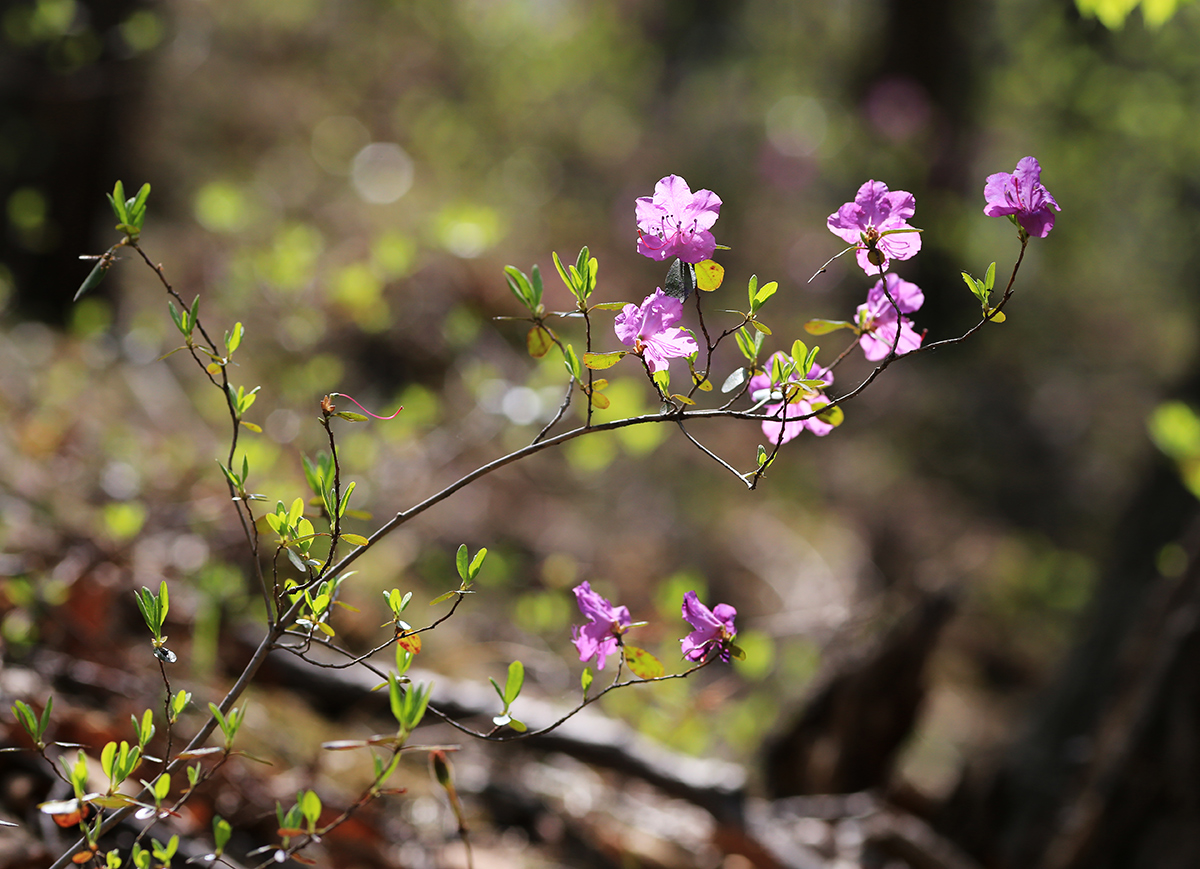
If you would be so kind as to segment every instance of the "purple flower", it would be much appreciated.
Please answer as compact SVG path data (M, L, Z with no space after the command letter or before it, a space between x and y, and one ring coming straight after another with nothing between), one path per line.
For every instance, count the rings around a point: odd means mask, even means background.
M881 269L887 270L891 259L904 260L913 257L921 248L921 234L906 222L915 213L915 199L912 194L904 191L890 192L885 184L871 180L860 187L853 202L848 202L827 218L827 225L831 232L849 243L857 246L856 260L868 275L878 274ZM871 261L873 247L883 257L877 264ZM888 235L883 234L895 230L912 230Z
M912 321L905 317L899 316L896 309L902 314L912 313L920 308L924 300L924 294L918 286L893 274L886 275L887 289L896 305L892 304L884 293L882 279L869 291L867 302L858 307L856 321L860 334L859 343L869 361L880 361L889 355L895 341L895 351L898 356L916 350L921 344L923 336L914 330ZM895 338L899 328L899 339Z
M682 617L696 629L680 641L683 655L689 660L700 661L706 658L712 650L716 649L722 661L730 661L730 643L737 633L734 621L737 614L735 608L727 604L719 604L712 610L699 601L695 591L690 591L684 594L682 606Z
M573 589L580 610L589 620L589 624L572 627L572 639L579 653L580 661L587 661L595 656L598 670L603 670L608 656L617 650L619 644L618 637L630 626L631 618L628 610L625 606L614 607L605 599L590 588L589 582L585 581Z
M817 436L824 436L833 430L834 426L814 416L804 419L796 419L817 411L830 401L819 391L802 388L798 396L788 403L781 418L765 419L762 425L763 434L771 444L779 443L782 430L782 443L787 443L807 429ZM782 384L772 384L770 372L776 359L786 358L786 354L777 351L766 364L767 372L754 375L748 385L748 391L753 401L758 402L769 396L774 399L783 399ZM793 371L788 378L788 382L798 382L802 379L819 380L830 386L833 381L833 373L827 369L814 364L806 378L801 378L799 372ZM767 415L773 417L784 407L784 402L780 400L765 405L764 410Z
M717 219L722 200L707 188L693 194L685 180L678 176L670 175L660 180L656 185L653 197L639 197L636 201L636 215L638 226L637 252L658 261L677 258L689 263L698 263L711 257L715 249L715 240L710 230Z
M1027 156L1019 161L1013 173L995 173L987 177L984 193L987 204L984 209L985 216L1016 215L1017 222L1031 236L1046 237L1054 225L1055 219L1053 212L1061 210L1055 199L1040 182L1041 166L1033 156Z
M697 343L686 330L676 325L682 317L682 301L665 294L660 287L654 293L646 297L640 307L627 303L615 319L614 328L617 336L623 344L634 348L633 352L642 355L651 372L655 373L667 367L669 359L688 356L699 351Z

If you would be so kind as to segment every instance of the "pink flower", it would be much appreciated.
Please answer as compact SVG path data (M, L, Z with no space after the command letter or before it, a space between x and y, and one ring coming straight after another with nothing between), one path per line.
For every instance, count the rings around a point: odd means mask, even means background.
M764 435L771 444L779 443L782 429L782 443L787 443L807 429L817 436L824 436L833 430L834 426L814 416L804 419L796 419L812 413L830 402L818 389L807 392L801 390L800 395L787 405L781 418L769 418L764 420L762 427ZM753 376L747 387L753 401L757 402L769 397L783 399L782 384L772 384L770 374L764 372ZM806 378L801 378L798 371L789 375L788 382L798 382L802 379L823 381L828 386L834 381L832 372L814 364ZM768 417L773 417L784 408L784 402L781 400L765 405L764 410ZM766 364L767 372L771 370L775 358L786 358L786 354L777 351Z
M858 307L856 321L861 333L859 343L869 361L880 361L889 355L895 341L895 353L899 356L917 349L921 344L923 336L916 332L910 319L898 315L896 308L903 314L914 312L920 308L924 300L923 292L918 286L889 273L886 277L888 290L896 305L889 301L883 290L883 278L869 291L867 302ZM895 338L899 328L899 339Z
M737 632L734 622L737 613L734 607L727 604L719 604L712 610L699 601L695 590L684 594L682 606L682 617L696 629L680 641L683 655L689 660L702 661L715 649L722 661L730 661L730 644Z
M1031 236L1046 237L1054 225L1055 219L1053 211L1062 211L1055 199L1040 182L1041 166L1034 157L1028 156L1018 161L1014 173L996 173L987 177L984 193L987 204L984 209L985 216L1015 215L1018 223Z
M619 637L632 622L627 607L614 607L605 599L590 588L589 582L585 581L573 589L580 610L589 620L589 624L572 627L572 639L579 653L580 661L587 661L595 656L598 670L603 670L608 655L616 651L619 645Z
M868 275L874 275L888 268L891 259L906 260L915 255L921 248L921 234L906 222L915 213L915 199L912 194L904 191L890 192L885 184L871 180L860 187L853 202L848 202L827 218L827 225L830 231L848 243L857 246L856 260ZM877 251L876 258L882 257L878 263L871 262L872 248ZM885 234L896 230L910 230L893 234Z
M636 217L638 225L637 251L652 259L661 261L677 257L687 263L698 263L711 257L715 249L715 240L710 230L717 219L722 200L707 188L693 194L685 180L678 176L670 175L660 180L656 185L653 197L639 197L636 201Z
M640 307L628 303L615 319L614 328L617 336L622 343L634 348L633 352L643 356L651 372L655 373L667 367L669 359L688 356L699 351L697 343L686 330L676 325L682 317L682 301L665 294L660 287L654 293L646 297Z

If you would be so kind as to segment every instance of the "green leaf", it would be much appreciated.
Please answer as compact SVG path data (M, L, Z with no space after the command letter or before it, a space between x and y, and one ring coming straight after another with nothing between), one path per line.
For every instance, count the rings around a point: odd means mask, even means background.
M524 678L524 668L522 663L518 660L513 662L509 665L505 688L502 697L507 707L518 697L523 686Z
M523 733L527 731L527 725L521 721L510 716L509 717L508 726L517 731Z
M986 307L990 294L989 290L985 288L984 283L975 279L966 272L961 272L962 277L974 296Z
M585 353L583 361L587 368L595 370L602 370L612 367L626 355L628 351L614 351L616 352L596 353Z
M624 302L604 302L592 306L589 310L618 311L622 311L628 303Z
M747 360L753 362L757 357L757 347L755 342L748 330L744 327L740 327L735 334L735 338L739 348Z
M994 288L994 284L996 267L996 263L992 262L989 266L984 279L984 289L990 292Z
M112 264L112 260L105 257L103 257L98 260L77 290L72 301L77 301L84 295L99 286L105 277Z
M581 364L571 344L567 344L566 346L564 363L569 373L578 381L583 379L583 372Z
M594 679L593 673L589 668L585 667L581 675L581 685L584 697L586 697L588 691Z
M765 325L756 320L752 320L751 325L760 333L767 335L771 335L772 333L770 329Z
M491 677L487 677L502 703L505 704L505 708L507 708L507 702L505 699L504 691L499 685L497 681ZM493 720L498 726L507 722L502 722L494 718ZM497 716L500 717L508 717L506 716Z
M151 188L150 183L144 183L128 209L128 215L131 223L140 231L143 226L147 201Z
M113 193L108 197L113 209L116 217L119 223L124 224L129 223L129 218L123 184L120 180L115 182Z
M321 810L321 801L314 791L307 790L301 794L298 802L302 813L308 822L310 827L315 825L320 816Z
M429 605L434 606L451 598L461 593L459 590L453 590L444 593L438 596L431 601Z
M458 574L463 582L468 581L469 553L468 549L465 543L458 548L455 561Z
M215 815L213 821L213 832L215 848L217 855L221 854L231 838L232 830L230 823L224 819L219 815Z
M824 335L841 329L852 328L852 324L848 321L836 320L814 319L805 323L804 328L809 334L816 335Z
M363 422L369 419L368 415L352 411L338 411L332 415L350 422Z
M990 321L996 323L1003 323L1006 319L1006 314L1002 311L993 313L994 309L989 309L985 314L991 314Z
M796 366L797 370L803 369L801 373L806 373L808 369L803 367L808 355L808 349L806 344L800 339L796 339L793 343L791 350L791 354Z
M157 800L160 802L166 798L170 791L171 779L169 773L163 772L155 781L152 790Z
M507 282L512 292L523 305L532 311L535 306L533 289L527 276L518 269L512 266L505 266L504 270Z
M117 743L113 741L109 741L102 750L100 761L104 775L112 781L114 777L114 762L117 749Z
M749 280L748 285L748 300L752 311L754 308L755 297L758 289L758 280L757 275L752 275Z
M552 253L554 263L560 277L564 283L574 295L576 292L576 288L563 265L557 253L557 252Z
M468 568L467 582L473 582L480 571L488 551L486 548L481 548L476 554L472 560Z
M361 535L349 533L344 533L340 535L340 539L355 546L366 546L370 543L369 539Z
M534 264L531 270L530 284L532 289L534 306L534 313L538 313L537 309L541 306L544 288L539 266Z
M626 662L631 672L640 678L647 680L658 678L665 674L665 668L657 658L643 649L625 644L623 648Z
M756 310L762 306L769 298L775 294L778 289L778 283L773 281L763 286L756 292L752 301L752 310Z

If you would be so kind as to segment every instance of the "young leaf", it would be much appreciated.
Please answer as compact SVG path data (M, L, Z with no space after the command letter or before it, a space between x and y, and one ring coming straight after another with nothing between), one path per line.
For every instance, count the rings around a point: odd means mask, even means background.
M752 310L756 310L762 306L778 289L778 283L773 281L758 289L755 294L752 303Z
M524 678L524 668L522 663L518 660L511 663L508 669L506 684L502 698L506 705L506 708L517 698L523 686Z
M848 328L852 328L852 324L846 321L836 320L813 319L805 323L804 328L809 334L816 335L823 335L838 330Z
M469 576L468 572L469 560L469 552L465 543L460 545L456 553L456 568L461 580L467 583Z
M470 562L467 573L467 580L470 582L474 581L479 572L486 557L488 549L482 547Z
M583 695L586 697L588 691L594 679L594 676L590 668L585 667L581 675L581 684Z

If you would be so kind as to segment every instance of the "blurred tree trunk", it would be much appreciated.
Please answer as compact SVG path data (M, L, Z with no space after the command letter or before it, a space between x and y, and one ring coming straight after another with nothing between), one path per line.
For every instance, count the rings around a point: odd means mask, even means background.
M103 198L122 170L127 170L137 130L131 120L146 71L144 62L122 37L119 26L147 4L138 0L78 0L72 21L58 20L49 5L30 2L5 4L0 42L0 206L4 207L0 247L0 262L11 274L17 315L60 324L66 320L69 303L91 266L78 260L80 254L102 252L112 239Z
M1030 710L1028 725L995 770L980 776L968 774L944 810L941 828L989 866L1076 869L1087 867L1180 867L1200 864L1200 705L1200 673L1195 666L1200 650L1200 537L1195 499L1180 483L1177 472L1160 460L1127 510L1081 635L1057 679ZM1162 547L1186 533L1190 567L1178 580L1166 580L1157 571L1156 559Z

